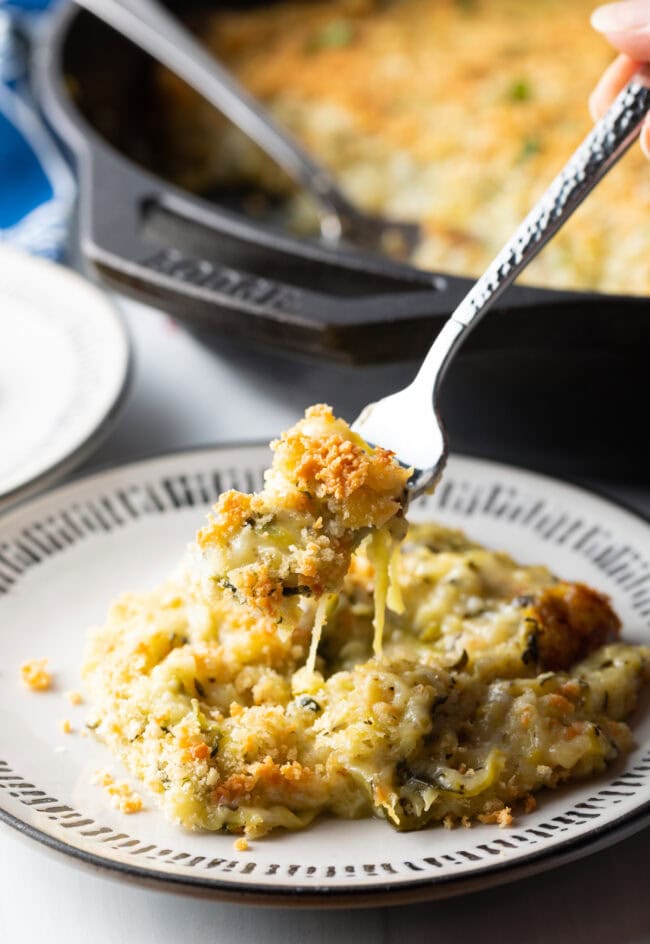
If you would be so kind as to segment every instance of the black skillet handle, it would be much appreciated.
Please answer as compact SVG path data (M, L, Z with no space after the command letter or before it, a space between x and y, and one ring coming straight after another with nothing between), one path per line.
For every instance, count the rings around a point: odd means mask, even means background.
M84 255L106 284L165 310L193 324L247 340L347 360L374 362L417 356L435 334L437 325L451 303L449 285L439 277L368 255L340 251L306 240L300 241L262 227L165 184L104 147L95 145L80 160L79 237ZM420 337L395 332L391 329L396 321L411 323Z
M471 287L471 280L427 273L371 255L334 249L277 233L167 185L97 143L80 162L80 236L83 253L107 285L160 308L197 327L246 341L348 362L377 363L422 358L442 324ZM466 350L534 349L546 354L576 343L601 349L650 342L650 323L647 300L514 287L470 337ZM625 308L625 318L612 318Z

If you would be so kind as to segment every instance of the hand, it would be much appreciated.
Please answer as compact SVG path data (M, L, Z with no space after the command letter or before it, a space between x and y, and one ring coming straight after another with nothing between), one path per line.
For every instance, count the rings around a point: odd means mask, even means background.
M600 118L611 102L627 83L641 63L650 62L650 0L623 0L623 2L610 3L596 9L592 16L591 23L594 28L605 35L609 42L621 53L605 72L590 97L590 109L594 119ZM641 147L650 160L650 116L647 116L641 136Z

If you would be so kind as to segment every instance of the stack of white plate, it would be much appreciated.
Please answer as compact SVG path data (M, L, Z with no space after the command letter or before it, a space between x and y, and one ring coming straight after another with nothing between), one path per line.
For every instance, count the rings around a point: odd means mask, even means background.
M55 481L88 456L110 430L126 391L129 372L129 341L120 315L107 297L79 275L56 264L34 258L4 246L0 250L0 509Z

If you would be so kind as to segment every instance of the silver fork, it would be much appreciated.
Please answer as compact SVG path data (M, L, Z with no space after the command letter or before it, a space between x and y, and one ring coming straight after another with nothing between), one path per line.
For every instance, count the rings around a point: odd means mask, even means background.
M639 136L645 116L650 110L650 65L641 68L590 132L513 235L442 327L412 383L402 390L365 407L351 428L368 442L392 450L403 465L414 469L409 485L411 498L432 489L442 473L448 453L445 430L438 411L437 402L441 381L452 358L464 339L496 300L563 225L589 193Z
M238 83L234 77L181 23L155 0L76 0L79 4L107 23L181 78L229 119L316 199L322 210L320 221L321 234L329 243L344 238L363 248L375 251L387 251L399 256L407 257L420 241L422 231L416 223L394 221L362 211L348 200L327 170L316 162L287 131L277 125L270 113Z

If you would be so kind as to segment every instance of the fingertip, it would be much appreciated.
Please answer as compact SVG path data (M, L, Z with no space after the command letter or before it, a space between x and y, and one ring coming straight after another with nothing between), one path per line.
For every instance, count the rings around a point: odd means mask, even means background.
M591 26L598 32L609 32L612 28L613 22L615 23L615 8L618 4L610 3L611 4L602 5L596 8L592 13L590 19Z
M634 59L646 62L650 57L650 0L622 0L622 2L609 3L597 8L591 15L591 24L594 29L603 34L614 48Z
M620 0L620 2L608 3L595 9L591 16L591 24L594 29L607 35L630 33L647 30L649 24L650 10L650 2L646 0Z

